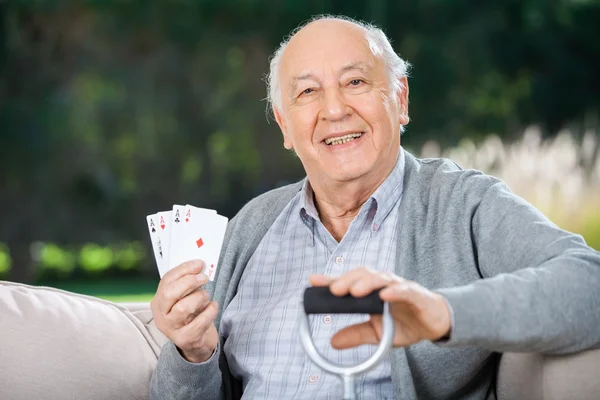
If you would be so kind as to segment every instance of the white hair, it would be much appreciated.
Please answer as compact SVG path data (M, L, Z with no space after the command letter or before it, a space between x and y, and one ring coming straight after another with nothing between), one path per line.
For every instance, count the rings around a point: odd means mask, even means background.
M321 20L335 20L348 22L358 26L365 30L365 38L373 55L381 59L386 67L388 78L388 85L390 94L393 98L404 89L403 85L399 78L407 76L410 65L407 61L403 60L394 50L389 40L383 31L374 25L343 16L324 15L320 15L310 19L295 29L282 41L270 60L270 70L266 77L267 91L267 98L268 108L272 110L276 108L282 109L282 96L281 85L279 79L279 72L282 56L290 40L297 32L311 23ZM387 103L385 96L383 100Z

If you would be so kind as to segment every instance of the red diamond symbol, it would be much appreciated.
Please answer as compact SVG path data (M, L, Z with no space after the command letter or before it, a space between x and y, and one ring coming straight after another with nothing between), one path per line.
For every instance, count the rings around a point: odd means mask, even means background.
M185 222L186 221L187 224L189 222L189 218L186 218Z
M201 238L197 240L196 243L197 247L199 248L204 245L202 238Z

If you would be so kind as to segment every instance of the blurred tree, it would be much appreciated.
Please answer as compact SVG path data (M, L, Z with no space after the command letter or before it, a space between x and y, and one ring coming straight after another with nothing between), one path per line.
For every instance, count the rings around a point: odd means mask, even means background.
M402 142L412 149L433 138L444 146L456 144L463 136L477 140L492 132L512 141L529 123L540 123L551 136L566 125L597 129L600 104L600 48L596 42L600 32L600 0L508 0L500 2L422 0L418 2L338 0L282 1L249 0L211 1L86 1L67 3L54 0L0 2L0 240L9 246L13 262L11 281L31 281L34 274L29 245L36 240L80 246L91 241L103 246L147 237L143 216L182 202L215 209L231 217L252 196L304 175L299 161L282 147L281 134L265 113L263 74L267 73L269 56L284 36L301 22L318 13L338 13L380 24L394 43L395 49L414 65L410 80L411 122ZM151 265L146 273L156 273Z

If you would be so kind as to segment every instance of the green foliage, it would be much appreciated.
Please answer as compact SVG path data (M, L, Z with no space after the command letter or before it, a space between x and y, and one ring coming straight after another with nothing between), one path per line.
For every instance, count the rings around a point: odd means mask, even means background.
M79 263L84 271L91 273L100 273L109 269L114 262L115 258L115 255L112 248L108 247L104 247L93 243L89 243L84 245L79 254Z
M141 264L146 260L146 248L139 242L133 242L131 243L125 243L117 247L114 252L114 263L119 270L128 271L139 269Z
M0 243L0 277L6 276L11 267L11 261L10 252L8 248L5 243Z
M44 280L51 279L65 279L80 276L91 276L96 277L100 274L105 274L111 270L113 274L124 273L139 273L142 266L146 260L146 247L139 241L121 243L107 246L103 246L93 243L88 243L80 247L74 246L62 247L53 243L42 243L38 242L33 245L34 259L39 261L38 279Z
M591 212L585 217L585 221L579 233L583 236L589 246L594 248L600 252L600 212L597 210Z
M51 243L40 244L39 253L39 257L43 269L47 270L51 274L56 274L57 276L66 277L72 274L76 266L76 256L74 252L60 247L58 245Z
M597 211L589 211L570 216L570 218L559 213L555 214L547 213L548 217L561 228L574 233L579 234L584 238L588 246L600 251L600 213Z

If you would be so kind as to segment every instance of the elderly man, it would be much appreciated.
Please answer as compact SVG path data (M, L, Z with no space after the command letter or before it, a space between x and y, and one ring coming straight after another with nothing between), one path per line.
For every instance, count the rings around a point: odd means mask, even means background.
M394 347L381 364L360 378L356 386L358 398L425 398L494 399L494 380L498 351L569 353L600 344L600 254L586 246L582 238L557 228L529 204L511 193L501 181L474 171L465 171L447 159L417 159L400 147L401 130L409 122L407 64L395 54L383 32L372 26L340 18L325 17L310 21L279 47L270 65L269 95L285 148L295 151L308 175L302 182L268 192L248 203L230 223L215 283L207 281L201 261L184 263L163 276L151 305L157 326L170 340L162 350L151 384L151 399L215 399L219 398L328 399L341 398L341 381L313 365L298 341L299 301L306 285L328 286L334 295L364 296L379 288L381 299L390 303L395 325ZM381 332L380 316L337 315L313 318L313 338L321 353L344 366L361 362L371 354Z

